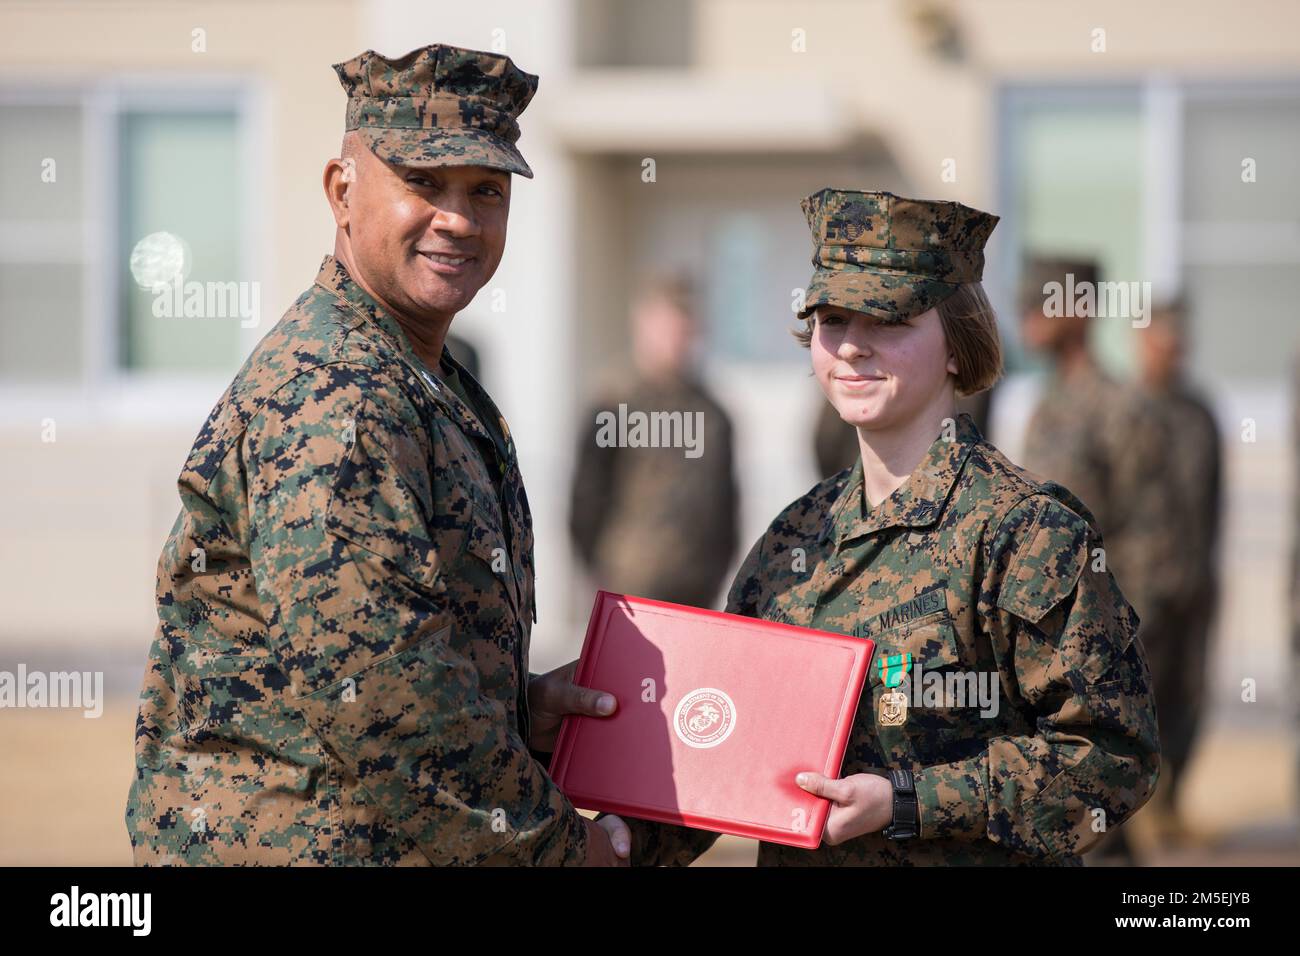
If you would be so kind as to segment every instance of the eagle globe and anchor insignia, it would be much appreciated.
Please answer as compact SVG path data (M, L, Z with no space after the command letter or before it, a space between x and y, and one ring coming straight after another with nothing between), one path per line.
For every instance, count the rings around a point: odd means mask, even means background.
M701 749L716 747L725 741L735 728L736 710L733 701L724 691L714 688L705 687L693 690L684 696L677 705L674 717L674 728L679 740L691 747Z

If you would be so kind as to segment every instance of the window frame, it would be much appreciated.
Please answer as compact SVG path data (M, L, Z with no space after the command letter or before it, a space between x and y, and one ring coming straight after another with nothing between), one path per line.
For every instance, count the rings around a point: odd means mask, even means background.
M989 290L1002 321L1002 331L1018 341L1016 292L1021 272L1020 252L1022 240L1018 184L1023 176L1019 143L1025 109L1040 106L1086 105L1099 106L1138 103L1143 131L1142 210L1141 214L1143 269L1156 297L1181 293L1187 268L1226 261L1197 241L1206 223L1186 221L1183 200L1186 144L1184 127L1189 107L1198 102L1247 99L1300 98L1300 81L1293 76L1227 76L1208 78L1183 72L1157 72L1110 77L1104 80L1082 76L1075 79L1019 77L999 83L995 91L997 131L990 139L991 167L996 170L995 193L1003 221L993 239L1000 244L1000 253L990 258L996 264L996 280ZM1032 362L1014 371L1034 369Z
M111 420L169 422L193 420L206 414L228 383L231 372L212 373L135 371L122 367L119 348L124 317L118 314L124 274L120 266L130 255L120 233L121 206L118 195L122 116L137 111L189 113L224 112L235 114L240 183L238 249L239 275L260 282L263 311L257 326L238 330L238 356L241 363L268 328L268 279L274 274L265 237L268 229L265 159L271 139L266 91L258 80L211 74L119 74L105 80L50 86L11 84L0 88L0 105L15 107L50 105L78 107L81 114L83 200L79 248L72 260L81 265L83 278L81 304L82 337L81 376L70 380L0 381L0 423L28 422L48 417L79 422ZM8 238L2 233L32 226L32 220L0 221L0 256L4 256ZM55 257L38 261L70 261Z

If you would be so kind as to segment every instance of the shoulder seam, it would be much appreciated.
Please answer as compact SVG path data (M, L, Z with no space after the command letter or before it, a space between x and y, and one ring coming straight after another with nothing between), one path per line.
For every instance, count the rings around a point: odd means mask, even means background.
M996 525L984 544L984 557L986 565L991 559L991 550L993 542L998 538L1004 524L1011 514L1024 503L1039 498L1047 499L1039 507L1056 506L1067 512L1083 523L1091 534L1091 526L1088 521L1045 489L1037 488L1026 482L1031 489L1009 502L1005 508L995 513ZM1036 514L1035 521L1039 518Z

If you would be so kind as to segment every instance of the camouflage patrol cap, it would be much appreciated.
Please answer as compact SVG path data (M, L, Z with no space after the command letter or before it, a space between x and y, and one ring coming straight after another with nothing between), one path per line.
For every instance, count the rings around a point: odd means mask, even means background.
M928 311L956 292L961 284L980 281L984 263L983 247L1000 218L955 202L905 199L886 192L868 192L826 188L804 199L801 204L814 240L814 271L799 318L806 318L818 305L833 305L863 312L889 322L899 322Z
M416 166L486 166L530 177L534 175L515 145L520 133L517 120L537 90L538 77L518 69L508 56L437 44L414 50L399 59L389 59L370 50L333 67L348 95L346 130L356 130L370 149L385 161Z

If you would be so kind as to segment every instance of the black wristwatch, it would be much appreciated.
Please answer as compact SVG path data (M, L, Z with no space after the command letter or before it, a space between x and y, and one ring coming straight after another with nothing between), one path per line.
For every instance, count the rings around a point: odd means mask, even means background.
M893 788L893 816L891 824L882 831L886 838L893 841L898 841L915 838L919 835L919 810L913 775L909 770L891 769L888 774Z

